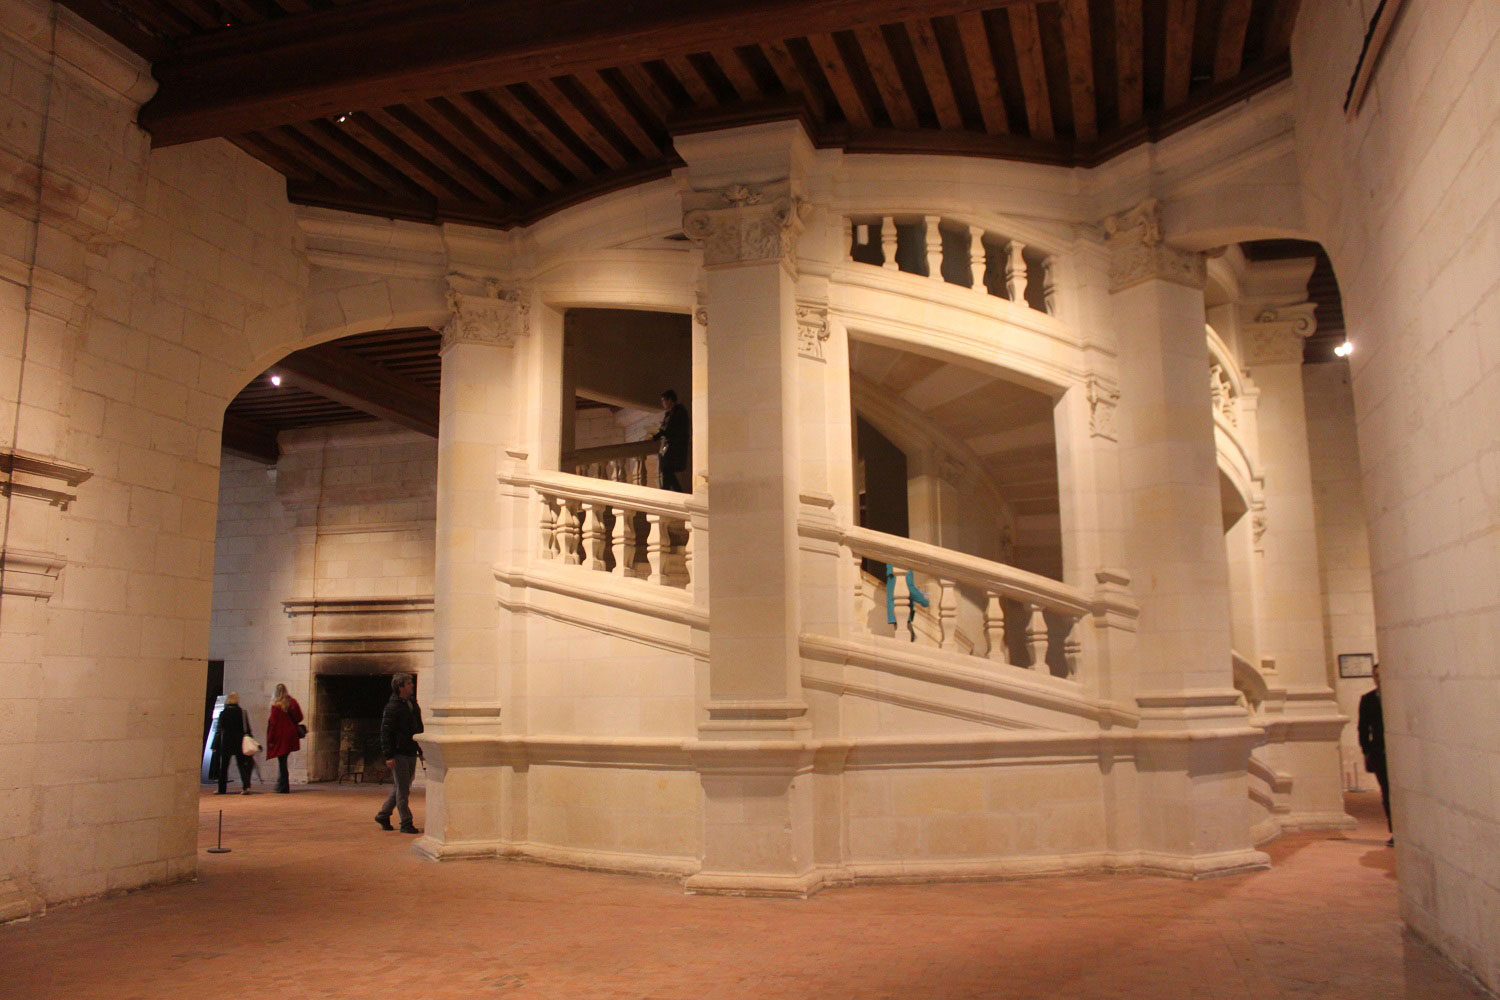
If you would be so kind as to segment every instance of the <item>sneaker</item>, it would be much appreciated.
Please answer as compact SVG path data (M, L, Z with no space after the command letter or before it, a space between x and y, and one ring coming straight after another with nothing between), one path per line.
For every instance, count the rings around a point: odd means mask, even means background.
M388 817L375 816L374 820L384 831L393 831L394 829Z
M248 788L242 790L242 795L249 795L256 794L255 792Z
M413 826L404 825L399 828L399 832L406 834L419 834L423 831Z

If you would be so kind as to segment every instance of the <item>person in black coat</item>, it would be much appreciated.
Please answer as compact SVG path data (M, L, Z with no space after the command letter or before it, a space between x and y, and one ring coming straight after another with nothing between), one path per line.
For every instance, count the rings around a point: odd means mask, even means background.
M413 737L423 731L420 709L415 698L415 679L411 674L399 673L392 676L392 694L383 712L380 734L382 755L393 775L393 787L374 820L386 831L393 830L390 820L393 810L399 811L401 821L400 832L410 834L421 833L415 826L408 800L417 760L422 751Z
M1393 835L1385 750L1384 726L1379 681L1379 665L1375 664L1372 672L1375 688L1361 697L1358 712L1358 739L1363 755L1366 769L1375 776L1381 791L1383 807L1387 818L1388 829ZM1388 840L1388 846L1394 846L1394 836Z
M688 409L678 402L676 391L670 388L661 392L660 401L664 414L658 430L651 438L659 442L659 488L679 492L691 492L691 488L679 480L678 473L687 468L690 456L691 422Z
M214 745L220 760L217 794L226 794L229 771L229 762L232 758L237 764L242 784L242 794L251 795L250 782L253 759L242 752L243 737L253 735L248 715L240 705L238 694L232 691L226 696L225 703L218 717L215 741Z

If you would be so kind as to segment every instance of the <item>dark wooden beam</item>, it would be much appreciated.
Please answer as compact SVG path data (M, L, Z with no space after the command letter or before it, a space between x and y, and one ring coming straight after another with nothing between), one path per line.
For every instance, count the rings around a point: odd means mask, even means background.
M1248 25L1251 13L1252 0L1225 0L1221 13L1215 54L1214 83L1231 79L1240 72Z
M438 394L413 380L368 361L356 354L333 345L321 345L293 353L269 371L289 384L363 412L434 437L438 434Z
M1000 85L996 73L992 50L983 15L977 12L969 12L958 15L959 31L976 96L987 133L996 135L1009 133L1009 127Z
M1031 2L1027 0L826 0L718 0L689 5L677 0L509 0L480 4L459 0L371 0L194 37L155 67L160 91L141 111L140 120L158 147L365 110L669 56L679 56L893 22Z
M1039 25L1035 8L1029 4L1010 7L1008 13L1017 63L1022 81L1030 137L1045 140L1055 138L1049 90Z
M222 449L274 466L279 460L279 448L276 429L226 412L223 420Z
M1075 135L1080 141L1092 141L1098 136L1095 88L1093 70L1093 48L1089 18L1088 0L1063 0L1061 11Z
M102 0L62 0L62 5L147 60L156 61L166 57L170 51L170 45L142 20L125 14L113 5Z
M1163 91L1164 108L1173 109L1187 100L1190 87L1197 4L1196 0L1166 0L1167 26Z
M1118 114L1120 126L1129 127L1139 123L1143 117L1144 53L1144 32L1141 0L1116 0L1115 11Z

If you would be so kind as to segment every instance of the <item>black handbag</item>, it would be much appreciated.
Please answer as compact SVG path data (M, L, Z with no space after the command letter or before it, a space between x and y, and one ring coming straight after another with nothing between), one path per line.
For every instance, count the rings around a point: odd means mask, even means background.
M308 729L306 725L302 723L298 723L296 727L299 738L305 738L308 733Z

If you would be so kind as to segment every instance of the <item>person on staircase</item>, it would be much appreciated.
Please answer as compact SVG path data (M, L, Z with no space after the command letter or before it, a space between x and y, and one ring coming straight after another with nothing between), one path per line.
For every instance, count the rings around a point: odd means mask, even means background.
M691 493L691 485L680 480L678 475L688 467L690 456L691 421L688 409L680 403L674 389L668 388L660 394L660 404L664 414L658 430L651 437L659 443L659 463L658 468L659 488L676 492Z

